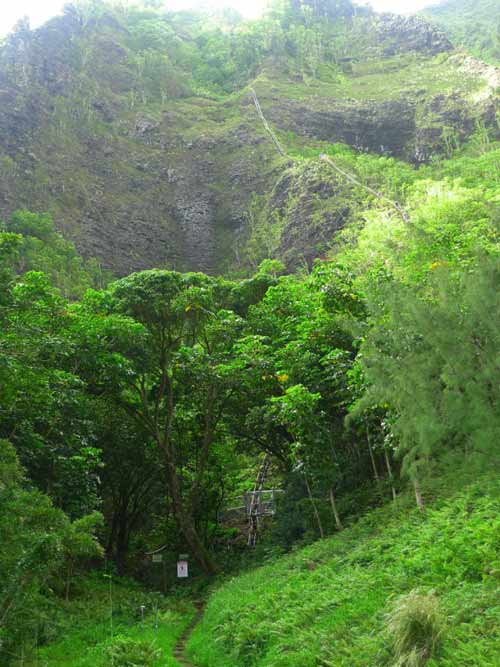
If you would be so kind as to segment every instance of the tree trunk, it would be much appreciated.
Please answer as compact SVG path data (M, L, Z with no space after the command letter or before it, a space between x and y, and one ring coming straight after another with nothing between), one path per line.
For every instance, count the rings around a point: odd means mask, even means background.
M368 425L366 425L366 435L368 446L371 462L374 474L375 479L378 486L380 486L380 479L376 465L375 458L374 456L370 438Z
M114 550L116 537L117 525L116 513L117 512L113 511L108 539L106 549L106 557L110 560L112 560L114 556Z
M194 523L193 517L186 512L183 505L178 475L174 463L169 455L168 449L164 448L165 457L169 486L169 490L172 501L172 507L175 518L180 529L195 559L206 574L212 575L216 573L217 569L214 561L199 536Z
M180 528L196 560L205 573L209 575L213 575L218 571L215 563L199 536L197 531L191 518L185 514L182 515L177 517L177 520Z
M68 565L66 576L65 595L65 600L69 602L70 591L71 585L71 581L73 574L73 566L70 562Z
M414 486L416 502L418 507L420 511L424 511L425 507L424 501L422 495L420 486L419 481L417 477L415 477L414 482Z
M309 482L306 474L304 472L304 477L307 490L310 501L312 505L315 517L317 522L320 535L322 539L325 537L324 531L319 513L316 504L314 500Z
M128 527L128 518L126 510L119 519L119 525L116 540L116 544L115 559L118 573L121 577L125 574L126 570L127 557L129 548L129 543L130 533Z
M333 488L330 488L330 493L329 493L331 508L332 506L332 511L334 516L337 529L340 531L343 529L343 525L340 518L336 504Z
M394 501L396 500L397 494L394 485L393 475L389 457L386 447L384 445L384 456L387 470L389 478L391 485L392 496Z

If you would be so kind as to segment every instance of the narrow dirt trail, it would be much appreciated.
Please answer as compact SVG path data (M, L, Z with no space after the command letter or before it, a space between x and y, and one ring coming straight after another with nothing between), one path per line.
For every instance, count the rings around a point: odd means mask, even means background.
M196 603L197 611L191 622L179 638L174 649L174 657L182 667L195 667L187 658L185 654L187 643L193 631L202 618L204 611L204 603L200 602Z

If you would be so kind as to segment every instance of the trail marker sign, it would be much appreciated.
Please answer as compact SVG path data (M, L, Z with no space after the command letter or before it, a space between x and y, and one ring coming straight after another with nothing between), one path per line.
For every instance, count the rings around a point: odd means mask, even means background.
M177 578L188 578L189 574L188 569L188 556L182 554L177 562Z

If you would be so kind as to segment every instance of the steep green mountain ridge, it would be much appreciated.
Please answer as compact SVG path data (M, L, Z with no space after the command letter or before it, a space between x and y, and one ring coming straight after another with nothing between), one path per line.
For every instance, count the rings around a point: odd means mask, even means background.
M51 212L59 229L88 257L95 257L118 275L154 266L215 272L241 264L251 234L257 196L259 209L267 205L270 219L281 215L275 186L297 194L295 204L304 238L294 257L319 253L333 230L345 223L345 214L320 224L308 215L307 202L325 187L333 193L344 186L330 174L326 186L288 169L291 162L277 153L257 114L248 87L253 84L265 114L286 145L298 135L305 142L344 142L358 151L398 157L415 164L425 162L471 134L479 123L494 128L498 71L455 52L445 35L421 19L381 15L328 0L298 8L293 2L271 11L262 21L244 22L231 12L209 15L121 7L99 2L68 5L62 15L34 32L21 23L0 50L0 216L6 217L19 206ZM295 231L274 243L286 255Z

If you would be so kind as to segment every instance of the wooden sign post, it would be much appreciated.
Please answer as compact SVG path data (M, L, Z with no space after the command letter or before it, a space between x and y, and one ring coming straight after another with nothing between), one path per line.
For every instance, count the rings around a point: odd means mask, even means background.
M166 563L163 556L163 551L166 547L162 547L162 548L148 554L151 558L151 562L156 565L162 565L162 572L163 590L164 594L167 594L167 572Z

